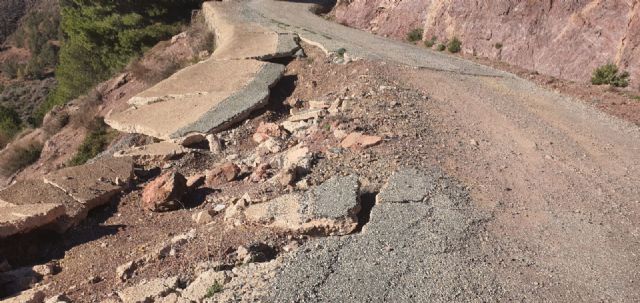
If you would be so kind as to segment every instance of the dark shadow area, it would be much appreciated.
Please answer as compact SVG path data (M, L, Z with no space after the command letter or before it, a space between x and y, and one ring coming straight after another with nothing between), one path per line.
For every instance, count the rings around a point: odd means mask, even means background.
M302 3L311 4L315 4L318 6L314 13L319 14L324 14L330 12L337 3L337 0L289 0L289 2Z
M295 90L298 79L298 75L287 75L282 77L278 83L271 89L271 92L268 105L267 105L266 109L278 114L288 115L290 107L286 103L285 105L285 100L291 96Z
M365 225L369 222L370 218L371 212L375 205L378 192L365 192L360 197L361 205L361 209L358 215L358 224L356 228L353 233L360 233Z
M151 180L159 176L162 172L161 168L159 167L155 167L153 168L148 170L142 169L135 169L134 172L135 176L140 180L137 183L141 184Z
M206 201L206 197L209 195L219 191L219 190L208 188L199 188L190 192L183 198L184 202L184 207L187 209L198 207Z

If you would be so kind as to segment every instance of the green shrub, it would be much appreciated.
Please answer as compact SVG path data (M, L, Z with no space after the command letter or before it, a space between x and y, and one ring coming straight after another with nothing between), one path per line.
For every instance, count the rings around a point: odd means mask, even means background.
M447 47L448 51L451 53L457 53L461 51L462 42L456 37L453 38L453 39L448 42Z
M502 43L497 43L493 46L497 49L502 49L503 45Z
M148 1L126 0L119 1L107 0L68 0L61 3L62 18L61 27L64 37L59 56L59 64L55 71L58 84L51 97L39 112L46 112L56 105L63 104L85 93L96 84L106 79L124 67L134 58L161 40L167 39L178 32L184 23L191 15L192 10L198 8L203 0L164 0Z
M22 122L18 113L14 109L10 108L0 105L0 148L2 148L8 144L14 136L20 132Z
M70 160L69 165L74 166L81 165L93 158L106 149L106 148L113 139L113 132L110 132L108 127L102 118L96 118L88 127L88 133L81 145L79 146L78 150L72 159Z
M442 44L440 44L437 46L437 50L439 51L443 51L446 50L446 45Z
M218 281L214 281L216 282L210 286L207 290L207 292L205 296L205 298L212 298L214 295L223 291L223 287Z
M0 71L7 77L13 79L17 78L20 67L19 63L13 60L6 60L0 67Z
M432 36L431 39L425 41L424 43L426 47L431 48L434 46L437 40L437 38L436 36Z
M421 40L423 35L423 29L419 28L418 28L411 30L407 35L407 39L409 42L413 42Z
M610 63L599 67L594 71L591 79L591 83L595 85L603 85L607 84L616 87L627 87L629 84L629 78L630 74L626 71L620 72L618 67L614 64Z

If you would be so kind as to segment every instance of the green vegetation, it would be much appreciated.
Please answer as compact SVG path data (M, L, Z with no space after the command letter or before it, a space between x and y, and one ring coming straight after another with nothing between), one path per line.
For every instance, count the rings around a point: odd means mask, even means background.
M339 58L344 58L345 52L346 54L346 49L344 48L339 48L336 52Z
M0 148L3 148L7 143L11 141L15 135L19 133L22 127L22 122L18 114L14 109L10 108L0 105Z
M74 166L81 165L85 163L96 156L107 147L114 137L113 132L110 132L108 127L102 118L97 118L89 124L88 133L83 142L79 147L74 157L69 161L69 165Z
M431 48L434 46L437 40L437 38L436 36L432 36L431 39L425 41L424 43L426 47Z
M165 0L147 1L125 0L120 1L110 0L61 0L61 22L60 27L63 33L63 41L59 56L59 64L55 71L58 85L38 113L40 118L55 105L63 104L85 93L96 84L106 79L124 67L134 58L159 41L170 37L178 32L184 23L190 16L192 10L199 7L203 0Z
M57 9L53 9L45 11L35 11L25 16L21 25L12 36L12 41L15 46L28 49L31 55L29 61L21 63L8 59L3 68L3 72L11 78L32 79L42 79L54 69L57 64L58 50L53 41L58 40L60 35L59 28L60 17Z
M499 43L497 43L493 46L497 49L502 49L503 45L504 44L497 42Z
M445 45L441 43L441 44L438 45L437 48L438 51L442 51L446 50L446 45Z
M447 47L448 51L451 53L457 53L461 51L462 42L456 37L453 38L453 39L448 42Z
M214 295L223 291L223 286L217 281L207 289L207 294L206 292L205 298L212 298Z
M610 63L599 67L594 71L591 80L592 84L597 85L603 85L607 84L616 87L627 87L629 84L629 78L630 74L625 71L621 72L615 64Z
M407 35L407 40L410 42L415 42L421 40L423 35L423 29L419 28L418 28L411 30Z

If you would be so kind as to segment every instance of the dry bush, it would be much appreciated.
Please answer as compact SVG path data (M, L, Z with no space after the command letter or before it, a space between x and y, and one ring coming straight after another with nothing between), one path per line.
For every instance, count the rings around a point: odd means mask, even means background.
M38 138L26 134L16 140L10 145L5 148L0 154L0 173L3 176L8 177L34 163L39 159L43 146L42 142L40 142Z

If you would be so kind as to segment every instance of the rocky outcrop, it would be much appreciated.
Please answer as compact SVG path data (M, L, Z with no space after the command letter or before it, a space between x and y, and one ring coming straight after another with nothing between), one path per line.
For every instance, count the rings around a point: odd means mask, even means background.
M549 1L511 1L413 0L388 1L384 0L350 0L339 2L334 11L337 21L346 25L371 31L378 34L404 39L409 31L418 28L424 29L424 38L429 39L435 36L439 42L456 36L463 41L463 52L497 59L542 73L570 80L587 81L595 67L611 61L631 73L633 87L637 89L640 78L640 1L635 0Z

